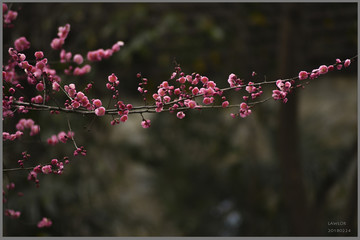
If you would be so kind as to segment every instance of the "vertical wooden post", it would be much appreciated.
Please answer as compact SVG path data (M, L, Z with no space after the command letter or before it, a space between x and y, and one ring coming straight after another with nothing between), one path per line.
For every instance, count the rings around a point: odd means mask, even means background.
M298 98L297 94L293 94L288 97L289 101L285 104L281 104L279 116L278 137L278 154L282 178L283 196L282 196L289 224L289 234L296 236L310 235L308 224L309 224L307 202L301 166L301 160L299 148L298 117ZM295 61L297 48L295 42L296 38L295 27L292 14L296 11L291 4L283 4L280 31L279 30L279 45L278 72L279 76L288 76L294 73L290 72L293 67L291 64Z

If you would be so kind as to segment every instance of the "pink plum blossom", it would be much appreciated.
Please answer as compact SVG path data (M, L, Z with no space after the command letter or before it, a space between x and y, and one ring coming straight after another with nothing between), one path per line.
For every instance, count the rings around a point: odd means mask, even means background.
M49 219L45 217L40 221L38 222L37 226L38 228L51 227L52 225L52 221Z
M16 39L14 43L15 49L18 51L23 51L29 48L30 48L30 43L25 37L21 37L17 39Z
M328 67L325 65L321 65L319 68L319 73L322 74L326 74L328 71Z
M101 106L101 107L95 109L95 113L97 116L101 116L105 115L105 111L106 111L104 107Z
M94 99L93 102L94 106L97 108L102 106L102 103L100 99Z
M48 174L52 172L52 171L51 167L52 169L51 165L46 165L41 168L43 169L41 169L44 174Z
M42 51L37 51L36 53L35 51L34 57L35 55L36 59L41 59L45 56L44 55Z
M229 106L229 102L228 101L224 101L222 104L222 107L225 108Z
M73 61L79 65L83 63L83 59L82 55L78 54L75 54L73 58Z
M51 137L47 139L47 143L50 145L54 145L53 146L57 144L58 143L58 139L56 135L52 135Z
M126 115L124 115L120 117L120 121L122 122L126 122L128 118L128 116Z
M9 10L4 16L3 14L4 23L9 24L14 20L17 18L18 14L16 11Z
M44 84L40 82L36 85L37 92L38 91L43 91L44 89Z
M114 73L113 73L109 76L108 77L108 81L111 83L113 83L118 79L117 76L116 77Z
M304 71L300 71L299 74L299 76L298 76L300 80L304 80L308 78L308 72Z
M149 120L144 120L141 122L141 126L144 128L149 128L151 125L151 121Z
M351 60L350 59L346 59L344 63L344 67L346 67L350 66Z
M5 215L15 219L20 217L21 213L20 211L16 211L12 209L6 209L5 211Z
M68 138L67 134L63 131L59 132L61 133L58 133L57 137L59 141L64 142L62 143L67 143L65 142L69 139Z
M180 119L183 119L185 116L184 112L181 111L177 113L177 117Z
M240 108L239 113L242 118L244 118L250 115L251 114L251 110L249 106L244 102L243 101L240 105Z
M64 40L59 38L54 38L51 43L50 45L52 49L53 48L55 50L59 50L61 49L63 44L64 44Z

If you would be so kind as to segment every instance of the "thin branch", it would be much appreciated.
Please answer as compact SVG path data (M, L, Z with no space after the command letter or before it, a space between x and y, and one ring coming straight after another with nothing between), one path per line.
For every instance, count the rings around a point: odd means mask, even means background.
M3 169L3 172L20 171L18 170L31 170L35 168L33 167L28 167L26 168L17 168Z
M74 113L86 115L93 115L95 111L85 109L81 107L76 109L71 109L58 106L56 107L43 104L37 104L29 102L24 102L14 101L13 105L17 106L21 106L30 107L26 110L46 110L50 111L52 110L64 112L69 113ZM136 106L131 109L128 114L151 113L158 113L154 110L158 107L154 104L149 106L145 105L146 106ZM228 87L220 89L219 88L219 92L223 92L235 89L243 88L249 85L244 83L243 85L239 85L232 87ZM253 86L260 86L268 84L275 84L278 80L267 81L266 79L262 82L254 83ZM180 102L182 102L186 99L176 99L172 101L163 104L164 107L168 107ZM108 115L118 115L118 109L107 109L105 113ZM265 99L257 102L249 102L248 105L253 105L267 101L272 98L270 97ZM219 108L222 106L202 106L197 108L200 109ZM284 79L279 80L284 81L298 80L299 78L298 76L290 78ZM204 96L204 93L198 94L190 97L192 98L189 99L193 99ZM358 55L350 58L351 62L356 62ZM61 86L61 89L67 96L70 100L73 100L63 88ZM185 107L181 107L176 110L181 110L190 109ZM344 63L342 62L333 64L333 67ZM167 112L171 110L167 108L162 111ZM239 106L237 105L233 105L230 107Z

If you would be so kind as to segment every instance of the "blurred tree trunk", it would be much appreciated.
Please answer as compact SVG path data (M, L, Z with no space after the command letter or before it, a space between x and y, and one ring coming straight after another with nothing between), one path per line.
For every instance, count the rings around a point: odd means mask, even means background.
M279 136L278 147L278 154L282 177L283 196L283 201L287 219L289 224L288 229L290 235L299 236L310 235L309 229L310 223L307 198L304 185L299 147L298 110L298 92L289 95L289 101L285 104L281 104L279 116L278 131ZM278 73L280 77L288 77L294 75L293 69L299 62L300 49L298 45L299 34L298 30L299 26L297 16L299 13L299 9L295 9L292 4L284 4L282 7L282 14L280 18L281 24L279 32L279 46Z

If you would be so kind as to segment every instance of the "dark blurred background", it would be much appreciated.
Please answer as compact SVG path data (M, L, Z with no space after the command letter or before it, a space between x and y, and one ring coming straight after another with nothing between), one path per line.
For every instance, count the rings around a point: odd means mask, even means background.
M24 193L24 197L10 196L3 208L13 208L23 213L18 221L4 216L3 234L7 236L241 236L357 236L357 63L353 63L348 69L333 72L313 81L303 90L296 90L287 104L271 101L255 106L252 116L245 119L231 119L229 110L190 111L183 121L168 113L145 116L153 121L150 129L141 129L141 116L131 116L125 124L110 126L111 117L94 118L77 115L69 116L78 144L86 147L88 155L72 161L62 176L41 176L39 189L26 180L27 172L14 172L3 174L4 185L11 181L16 183L16 190ZM323 64L333 64L336 58L344 59L357 55L357 3L122 3L12 3L9 7L20 12L13 29L3 29L3 62L8 61L7 50L16 38L24 36L31 42L30 57L36 50L42 50L62 77L64 84L74 82L81 88L94 81L93 97L100 95L107 102L109 92L104 86L108 75L115 73L121 81L120 95L126 102L141 105L142 97L138 94L136 73L140 72L150 80L149 88L153 90L172 74L175 59L187 74L197 72L217 82L220 87L226 87L228 74L233 73L246 80L265 81L296 76L301 69L309 71ZM68 128L64 115L55 116L44 113L21 116L3 122L4 130L14 131L14 123L21 117L31 117L42 126L40 138L23 137L21 141L4 144L3 160L6 167L16 167L16 161L21 158L21 151L27 150L32 155L29 167L38 162L45 163L55 157L73 153L72 143L48 147L45 140L52 135ZM71 30L64 46L65 50L86 55L87 51L110 47L118 40L125 41L125 46L111 58L93 65L91 73L83 77L67 77L62 73L63 67L57 63L59 51L50 50L50 41L56 36L58 27L71 23ZM344 222L351 233L327 233L331 222ZM44 216L50 218L54 225L47 229L39 229L34 225ZM238 94L228 98L240 103ZM251 78L252 70L257 72L255 79ZM266 97L271 94L272 87L265 92Z

